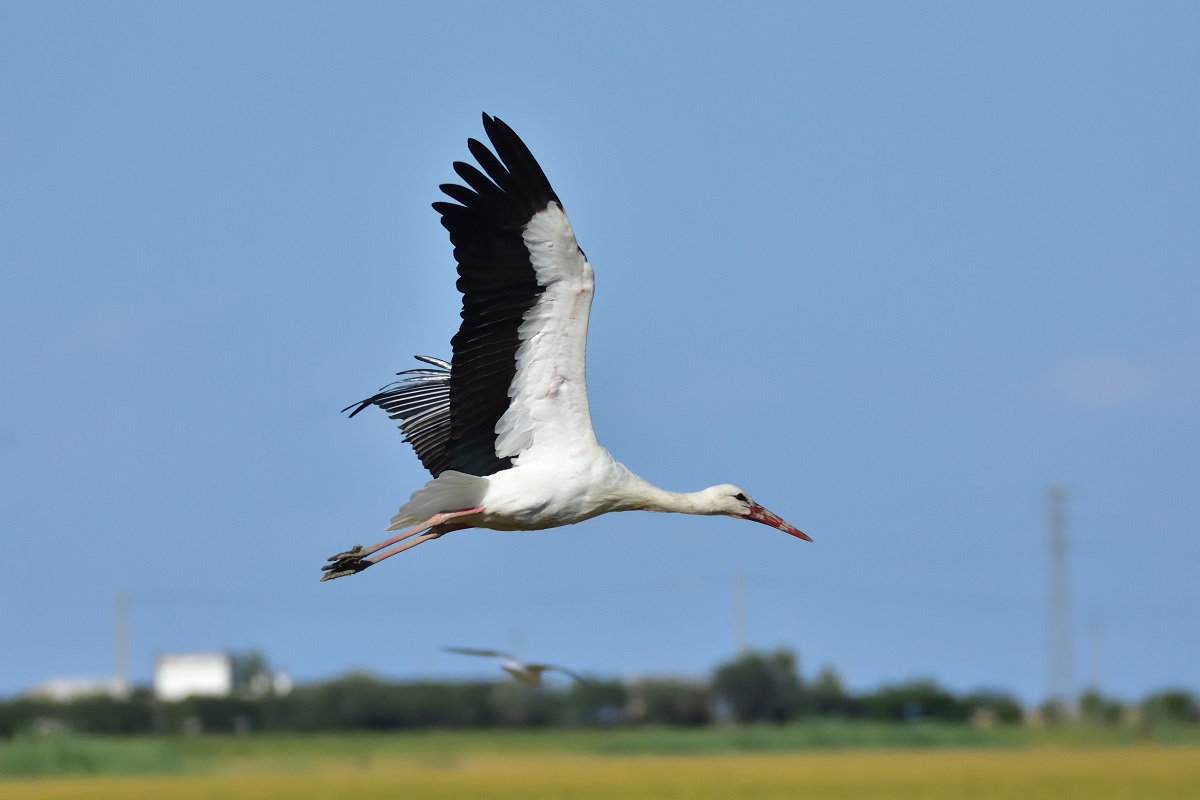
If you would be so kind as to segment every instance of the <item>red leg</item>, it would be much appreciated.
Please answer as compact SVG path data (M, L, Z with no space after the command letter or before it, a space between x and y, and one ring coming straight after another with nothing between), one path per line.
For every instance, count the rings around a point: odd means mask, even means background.
M403 531L368 548L357 546L349 551L338 554L328 559L330 563L323 567L322 581L329 580L358 572L384 559L448 532L472 527L468 524L457 523L447 524L451 520L461 517L482 512L482 506L439 513L424 522ZM409 543L395 548L376 558L370 559L366 558L385 548L415 536L424 531L428 532Z
M467 529L473 526L465 524L449 524L436 526L430 532L408 542L397 546L379 555L364 560L364 564L376 564L387 558L412 548L426 541L438 538L446 533L458 530Z
M382 549L412 536L420 532L447 522L458 517L481 512L483 507L474 507L455 511L442 512L419 524L403 531L394 536L373 545L359 552L360 556L372 555Z

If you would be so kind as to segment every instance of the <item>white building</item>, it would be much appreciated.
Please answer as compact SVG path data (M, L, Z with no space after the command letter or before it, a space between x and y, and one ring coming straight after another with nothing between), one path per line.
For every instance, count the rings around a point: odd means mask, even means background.
M155 662L153 685L155 697L160 700L173 701L196 695L222 697L229 696L234 690L234 659L229 653L169 653L160 655Z
M29 690L28 695L34 698L62 702L67 702L86 697L107 696L120 699L128 695L128 688L125 682L119 678L101 678L76 677L72 678L53 678L46 680Z

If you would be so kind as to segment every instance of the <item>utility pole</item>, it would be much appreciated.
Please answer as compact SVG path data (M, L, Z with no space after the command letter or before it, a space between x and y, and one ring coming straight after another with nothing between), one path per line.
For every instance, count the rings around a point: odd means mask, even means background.
M127 695L131 688L129 669L129 637L128 614L128 596L126 592L120 590L114 597L115 653L116 676L121 696Z
M1065 531L1066 524L1064 508L1066 493L1062 486L1052 485L1048 491L1048 521L1051 562L1048 617L1048 651L1049 661L1050 699L1058 702L1065 713L1072 715L1075 701L1074 695L1069 597L1067 578L1067 539Z
M1102 686L1104 678L1103 669L1103 618L1097 613L1092 618L1090 627L1091 661L1090 689L1102 695Z

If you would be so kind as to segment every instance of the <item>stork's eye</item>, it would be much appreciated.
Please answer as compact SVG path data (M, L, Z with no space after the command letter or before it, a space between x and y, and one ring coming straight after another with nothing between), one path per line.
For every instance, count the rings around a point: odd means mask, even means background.
M734 499L735 499L741 502L749 502L747 497L742 493L740 492L734 495Z

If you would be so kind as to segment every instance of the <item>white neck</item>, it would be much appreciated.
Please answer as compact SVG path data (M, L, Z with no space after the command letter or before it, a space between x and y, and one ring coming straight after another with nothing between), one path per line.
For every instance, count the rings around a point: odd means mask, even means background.
M641 510L659 512L695 514L707 514L714 513L707 509L707 502L703 492L679 493L663 490L637 477L629 493L629 510Z

